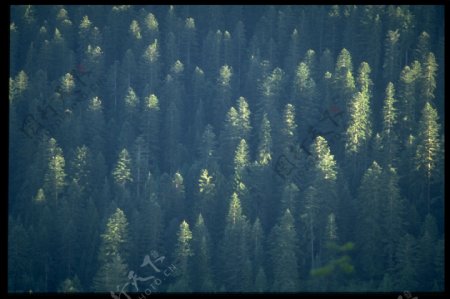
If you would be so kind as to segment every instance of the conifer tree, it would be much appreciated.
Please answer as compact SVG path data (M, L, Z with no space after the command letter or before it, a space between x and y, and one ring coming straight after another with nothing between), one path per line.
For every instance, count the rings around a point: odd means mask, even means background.
M283 292L294 292L299 290L300 286L300 281L298 271L298 243L297 236L294 224L294 220L288 208L280 219L278 224L272 229L271 236L272 239L271 252L274 282L273 282L272 291Z
M102 242L100 246L98 258L100 265L94 280L94 290L96 291L103 292L116 291L117 286L122 286L126 280L127 270L127 264L126 260L129 254L128 249L129 236L128 233L128 221L123 211L118 208L116 210L109 218L104 232L101 236Z
M123 187L127 182L133 182L133 179L131 173L131 160L128 153L127 149L122 149L122 151L120 152L118 160L112 174L114 179L117 184Z
M439 132L440 126L438 122L438 117L436 109L428 102L424 106L418 128L417 147L415 159L416 159L416 169L425 180L424 191L422 191L426 200L427 208L430 212L430 192L431 180L435 173L440 151L441 143L440 145Z

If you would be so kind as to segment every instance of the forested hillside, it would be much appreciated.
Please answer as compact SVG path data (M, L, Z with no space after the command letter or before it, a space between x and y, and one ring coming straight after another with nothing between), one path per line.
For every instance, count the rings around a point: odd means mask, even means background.
M444 291L444 6L214 6L99 6L23 5L10 8L8 290L12 292L111 292L119 298L119 292L209 292Z

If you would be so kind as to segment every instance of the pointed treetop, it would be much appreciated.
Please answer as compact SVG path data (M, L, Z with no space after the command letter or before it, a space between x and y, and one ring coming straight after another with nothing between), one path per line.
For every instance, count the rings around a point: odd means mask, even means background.
M190 242L192 238L192 233L189 227L189 225L184 219L179 226L179 230L177 234L178 239L177 248L176 252L177 252L178 257L188 257L193 255L193 253L190 247Z
M149 110L159 111L159 102L158 97L154 94L150 94L149 96L145 98L145 107L148 111Z
M315 161L316 169L319 170L324 179L329 180L336 180L337 170L336 162L333 155L332 155L329 147L327 142L325 138L321 136L317 136L314 142L311 146L312 147L311 151Z
M232 195L229 208L228 218L227 222L232 224L233 226L244 217L242 214L242 209L240 200L236 192L235 191Z
M158 30L158 26L159 26L158 22L155 16L151 13L150 13L146 16L145 20L145 24L149 30L154 31Z
M195 226L197 227L204 226L204 221L203 217L201 213L200 212L197 218L196 224Z
M241 139L241 140L235 152L235 156L234 161L235 169L236 171L240 171L246 166L249 164L249 151L248 146L245 140L246 139Z
M131 174L130 165L131 167L131 160L128 152L126 148L125 148L120 152L118 161L115 168L113 172L113 176L117 184L123 186L128 182L132 182L133 180Z
M81 28L79 29L85 30L89 29L89 28L91 25L92 24L87 15L85 15L82 20L79 27Z

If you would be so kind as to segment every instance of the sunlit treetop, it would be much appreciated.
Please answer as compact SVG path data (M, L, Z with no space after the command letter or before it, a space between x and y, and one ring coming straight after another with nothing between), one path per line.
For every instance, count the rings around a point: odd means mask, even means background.
M113 6L112 10L117 12L121 12L129 10L132 7L129 5L120 5L116 6Z
M81 30L85 30L89 29L92 24L87 15L85 15L82 20L79 27Z
M67 10L66 10L63 8L61 8L58 12L57 16L57 20L63 20L68 19L68 14Z
M160 54L159 53L159 48L158 41L156 38L147 48L144 53L143 56L145 60L151 63L153 63L157 61Z
M193 18L189 17L190 18L186 18L185 25L186 28L190 30L195 30L195 20Z
M171 69L171 72L175 74L180 74L184 71L184 67L183 63L179 60L177 60L174 64Z
M130 32L134 37L135 38L139 40L140 39L142 39L141 32L139 25L139 23L135 20L133 20L130 25L129 30Z
M149 96L145 98L145 108L148 110L154 110L158 111L159 109L159 102L158 97L154 94L150 94Z
M222 86L228 86L230 83L231 78L232 74L232 69L231 67L227 65L223 65L220 69L219 84Z
M146 16L145 20L145 24L149 30L155 31L158 30L158 26L159 26L158 22L155 16L151 13L150 13Z
M89 110L94 111L100 111L102 108L102 101L98 98L100 97L96 96L92 98L89 103Z
M75 87L75 83L74 78L71 73L66 73L61 79L61 87L63 92L68 93L72 92L73 91Z

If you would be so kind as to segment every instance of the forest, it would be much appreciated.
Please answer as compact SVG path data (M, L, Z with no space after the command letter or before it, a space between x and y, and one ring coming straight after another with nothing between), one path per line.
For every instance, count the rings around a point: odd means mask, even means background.
M9 142L8 201L8 261L7 284L9 293L104 292L114 299L127 298L132 292L146 297L152 293L179 292L235 293L285 292L444 292L444 5L119 5L10 5L9 38Z

